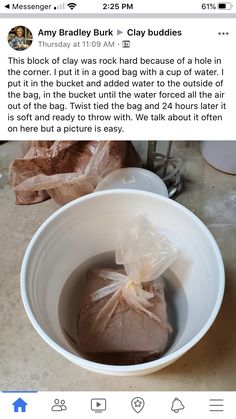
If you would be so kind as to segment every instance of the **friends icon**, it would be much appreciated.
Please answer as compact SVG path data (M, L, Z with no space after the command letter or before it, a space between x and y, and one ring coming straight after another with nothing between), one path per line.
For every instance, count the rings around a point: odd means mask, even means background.
M67 406L65 404L65 400L61 400L61 402L59 399L55 399L54 401L54 405L52 406L51 410L55 412L56 411L63 411L67 410Z

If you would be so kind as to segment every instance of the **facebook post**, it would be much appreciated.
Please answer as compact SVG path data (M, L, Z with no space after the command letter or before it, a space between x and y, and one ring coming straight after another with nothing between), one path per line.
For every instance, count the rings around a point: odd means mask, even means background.
M9 27L8 21L4 21L1 31L3 39L9 31L8 41L3 44L4 64L4 71L0 89L4 93L2 106L3 124L3 134L6 139L29 139L33 136L36 140L73 138L104 140L111 138L122 140L129 137L138 140L155 137L165 140L171 138L180 139L236 139L231 127L235 112L235 83L234 70L236 63L234 51L235 29L234 20L223 21L220 25L217 19L208 20L204 19L199 26L199 19L175 19L170 21L154 19L132 19L108 19L70 20L57 19L53 22L41 19L21 19L19 26ZM17 43L17 36L21 31L25 33L26 44L20 47Z
M235 51L236 29L233 3L170 2L169 6L129 2L108 3L91 1L91 3L22 2L3 5L0 14L1 59L0 218L1 239L0 244L0 321L1 329L0 352L0 417L14 418L16 413L40 417L53 418L56 412L71 419L100 415L115 419L121 416L151 418L154 411L165 419L179 414L191 418L219 416L231 419L236 388L236 334L234 330L236 289L236 132L234 126L236 111Z

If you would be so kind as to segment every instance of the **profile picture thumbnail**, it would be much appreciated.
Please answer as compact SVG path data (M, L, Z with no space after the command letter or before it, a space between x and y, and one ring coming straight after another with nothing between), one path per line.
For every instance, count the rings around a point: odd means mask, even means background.
M32 33L27 27L23 26L16 26L9 31L8 36L8 42L11 47L15 50L20 51L27 50L25 49L29 48L32 43L33 39Z

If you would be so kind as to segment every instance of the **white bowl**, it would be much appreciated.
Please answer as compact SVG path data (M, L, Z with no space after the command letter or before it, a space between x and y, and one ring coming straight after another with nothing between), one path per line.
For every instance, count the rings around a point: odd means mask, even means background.
M164 197L149 192L124 190L113 190L94 193L71 202L58 210L46 220L33 237L25 253L21 271L21 290L24 306L30 320L39 334L50 346L72 362L86 369L105 374L116 375L142 375L154 372L174 362L198 342L210 328L219 310L222 301L224 289L224 268L222 258L214 238L202 222L191 212L183 206ZM154 219L162 231L180 251L180 256L166 275L171 291L175 314L175 338L167 351L160 359L137 365L124 366L106 365L92 362L76 352L63 333L59 319L59 303L62 289L74 270L96 255L114 250L117 235L130 219L141 213L147 213ZM62 311L75 310L73 303L70 307L64 307Z
M110 173L101 180L98 184L95 191L109 190L114 189L129 189L142 190L159 194L163 196L168 197L168 191L166 186L162 179L151 171L141 168L131 167L129 168L124 168L116 170Z

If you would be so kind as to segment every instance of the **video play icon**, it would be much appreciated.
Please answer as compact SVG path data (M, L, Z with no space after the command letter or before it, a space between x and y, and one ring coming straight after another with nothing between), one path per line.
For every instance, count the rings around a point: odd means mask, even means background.
M95 412L96 413L100 413L106 410L106 399L100 398L93 398L95 399L91 399L91 410Z

